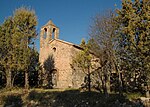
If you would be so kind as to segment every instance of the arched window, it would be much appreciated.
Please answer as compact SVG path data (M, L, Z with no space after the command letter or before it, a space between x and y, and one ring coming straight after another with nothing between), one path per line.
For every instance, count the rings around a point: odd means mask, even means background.
M44 28L44 33L43 38L46 39L47 35L47 28Z
M56 47L53 47L53 51L56 52Z
M56 29L54 28L53 27L52 34L52 39L55 39L55 33Z

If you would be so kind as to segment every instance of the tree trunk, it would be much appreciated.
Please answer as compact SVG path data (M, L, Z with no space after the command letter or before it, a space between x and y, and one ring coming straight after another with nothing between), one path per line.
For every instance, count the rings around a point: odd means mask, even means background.
M11 70L9 68L6 78L7 78L6 83L6 88L11 88L12 86L11 82L12 84L11 77Z
M25 89L28 89L29 87L28 74L27 70L26 72L25 70Z
M107 93L110 93L110 75L108 75L106 83Z
M119 94L122 95L122 87L123 89L122 84L123 84L122 81L122 76L121 72L118 67L116 61L115 62L115 66L117 73L117 74L119 77Z
M91 79L90 74L91 76L90 72L90 68L88 66L88 91L91 92Z
M108 96L108 92L109 88L108 84L109 86L108 79L108 78L106 74L104 74L104 93L107 98Z
M11 81L12 80L11 84L12 82L12 87L13 87L15 79L18 74L17 73L12 77Z
M105 95L106 91L106 85L104 72L103 67L102 68L102 73L101 77L102 85L103 92Z
M29 88L29 80L28 80L28 64L25 72L25 89L28 89ZM26 43L27 43L27 48L26 48L28 52L28 36L26 36ZM29 63L27 60L26 64ZM29 54L28 54L29 55ZM29 57L29 56L28 56ZM28 59L28 58L27 58ZM29 59L30 60L30 59Z
M146 97L149 98L150 97L149 88L148 84L147 83L146 90Z
M104 79L103 75L101 76L102 88L102 89L105 94L105 87L104 81L103 77Z
M122 84L122 75L120 71L120 69L118 73L119 73L119 94L123 95L122 94L122 87L123 89Z
M149 98L150 96L149 90L147 90L146 93L146 97Z

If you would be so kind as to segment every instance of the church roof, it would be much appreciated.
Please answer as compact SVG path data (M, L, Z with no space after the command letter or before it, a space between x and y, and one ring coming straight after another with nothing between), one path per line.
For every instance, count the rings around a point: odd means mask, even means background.
M58 41L65 44L70 45L78 49L83 50L83 48L78 45L65 41L58 39L53 39L48 43L52 43L54 41Z
M53 20L49 20L43 27L42 25L42 28L50 25L53 26L58 27L51 21Z
M53 41L57 41L63 43L74 47L75 48L79 49L80 50L84 50L81 46L74 44L73 43L62 40L58 39L53 39L48 43L52 43ZM96 56L94 53L95 52L90 51L90 54L92 54Z

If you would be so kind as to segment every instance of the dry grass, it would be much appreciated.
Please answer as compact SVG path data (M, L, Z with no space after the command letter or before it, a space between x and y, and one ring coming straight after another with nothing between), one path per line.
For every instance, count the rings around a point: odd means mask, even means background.
M81 92L80 90L76 89L37 89L39 88L27 90L19 88L15 88L13 89L6 89L0 90L0 106L6 106L11 105L11 107L20 107L24 106L37 107L37 106L42 107L61 107L59 106L68 107L108 107L114 107L127 106L131 105L134 107L136 107L137 104L130 101L127 96L121 96L117 94L109 94L109 96L107 98L104 94L96 92L90 92L92 93L86 92Z

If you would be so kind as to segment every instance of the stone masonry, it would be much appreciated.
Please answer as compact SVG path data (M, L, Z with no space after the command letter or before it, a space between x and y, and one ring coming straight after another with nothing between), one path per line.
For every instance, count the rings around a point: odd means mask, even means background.
M83 49L79 46L72 43L67 42L59 39L59 28L55 26L51 20L48 23L41 28L40 41L40 51L39 60L43 68L43 73L49 72L51 76L50 75L50 79L46 80L47 82L42 83L45 84L46 84L50 81L54 88L79 88L83 82L84 80L85 74L81 72L79 72L76 74L74 73L72 68L71 65L73 56L78 52L82 50ZM51 61L47 61L48 58L50 56L51 56L53 61ZM46 76L41 77L44 79L45 79L48 77ZM54 64L50 64L50 63L51 62ZM45 61L50 62L48 63L46 63L47 62Z

